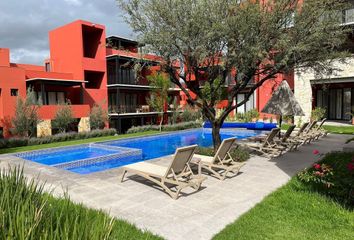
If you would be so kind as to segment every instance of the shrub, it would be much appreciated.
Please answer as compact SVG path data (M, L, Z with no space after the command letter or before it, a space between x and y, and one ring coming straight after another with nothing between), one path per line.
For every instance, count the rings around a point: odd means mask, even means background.
M250 157L249 151L245 148L241 146L238 146L238 147L231 150L230 149L230 154L233 159L237 161L242 162L247 161ZM196 151L197 155L198 154L209 156L214 156L214 152L213 148L199 147L198 147Z
M53 121L52 122L53 127L58 129L59 131L60 132L65 133L67 130L70 124L74 122L75 120L73 116L73 112L71 107L69 103L65 103L59 107L55 115L55 117Z
M254 119L258 119L259 117L259 112L255 109L251 109L253 110L250 110L244 113L236 113L235 118L236 121L239 122L251 122L253 118Z
M260 114L259 113L256 109L251 109L253 110L248 110L250 111L246 112L247 117L252 120L253 119L258 119Z
M89 115L90 119L90 125L91 129L103 129L105 125L105 124L108 120L108 115L107 111L103 109L101 105L95 104L92 108Z
M325 114L326 114L326 110L325 108L317 107L316 108L312 110L311 115L312 120L319 121L324 118Z
M163 125L162 127L162 131L174 131L187 129L194 128L199 128L203 125L201 123L193 121L194 122L180 122L182 123ZM145 125L141 126L135 126L127 130L127 132L128 134L141 132L152 131L159 131L160 127L157 125Z
M200 110L198 109L192 109L188 104L180 115L180 118L182 122L187 122L196 121L202 118L202 114Z
M92 138L96 137L111 136L115 135L117 133L115 129L104 129L100 130L98 129L88 132L83 132L79 133L75 132L61 133L51 136L42 137L38 138L18 138L0 139L0 148L7 148L24 146L31 145L35 145L46 144L56 142L61 142L65 141Z
M135 239L139 238L150 239L150 233L141 233L136 228L125 222L120 220L114 220L101 211L89 209L80 204L74 204L66 195L62 198L54 198L49 194L44 192L44 185L28 179L24 176L23 171L17 168L10 171L0 170L0 188L1 196L0 207L1 211L0 232L0 239L102 239L128 239L131 235L135 235Z
M38 111L41 104L37 100L33 90L30 87L27 91L26 97L24 100L20 97L17 98L15 109L15 114L12 120L13 129L11 131L13 134L25 137L31 136L35 134L35 130L40 120L39 118Z
M28 138L24 138L24 137L21 138L15 137L8 139L0 139L0 148L8 148L24 146L28 145Z
M302 171L298 174L298 178L303 182L309 184L309 186L319 192L324 194L352 207L354 207L354 152L334 152L328 154L321 160L317 162L311 167Z

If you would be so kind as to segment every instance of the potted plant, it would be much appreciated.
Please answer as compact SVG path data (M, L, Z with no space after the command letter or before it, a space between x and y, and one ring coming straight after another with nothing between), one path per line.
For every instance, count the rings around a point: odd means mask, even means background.
M325 114L326 114L326 110L325 108L317 107L316 108L312 110L311 115L311 120L314 121L319 121L324 118Z
M291 115L287 116L283 116L283 118L284 122L285 122L290 125L293 123L293 116L289 116Z

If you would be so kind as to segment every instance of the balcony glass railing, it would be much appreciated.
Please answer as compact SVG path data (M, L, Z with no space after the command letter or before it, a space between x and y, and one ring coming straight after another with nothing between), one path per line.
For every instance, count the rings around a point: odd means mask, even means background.
M108 71L108 84L118 84L137 85L148 85L147 81L144 81L140 78L138 78L136 72L130 69L120 69L114 70L116 69L109 68Z
M350 9L348 9L344 11L344 24L349 24L354 23L354 8Z
M340 21L342 25L347 25L354 24L354 8L350 8L352 9L347 9L342 12L342 14L340 14L339 19L340 17Z
M148 105L112 105L110 106L109 107L109 113L117 114L132 113L142 113L153 112L153 109Z

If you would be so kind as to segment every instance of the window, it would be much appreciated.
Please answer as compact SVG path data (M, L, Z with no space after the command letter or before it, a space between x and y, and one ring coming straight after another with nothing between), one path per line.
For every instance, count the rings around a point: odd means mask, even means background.
M61 104L65 103L65 93L63 92L48 92L48 105L52 105Z
M238 107L237 110L238 113L244 113L249 111L255 108L254 105L254 94L252 94L249 99L246 103ZM238 94L237 97L237 102L241 102L245 99L246 95L247 94Z
M51 71L50 67L50 63L45 63L45 70L46 72L50 72Z
M18 96L18 89L11 89L10 91L10 95L13 96Z

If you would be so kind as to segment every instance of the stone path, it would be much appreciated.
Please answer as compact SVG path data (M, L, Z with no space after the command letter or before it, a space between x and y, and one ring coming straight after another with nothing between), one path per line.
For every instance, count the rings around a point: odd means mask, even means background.
M339 135L329 135L321 140L301 147L300 151L288 153L281 157L271 160L254 156L249 160L238 176L221 181L211 177L206 180L203 189L197 193L188 192L177 200L173 200L166 194L138 177L130 176L125 182L120 183L121 170L117 169L89 175L81 175L19 159L10 155L0 155L0 168L25 163L25 174L30 177L39 176L40 181L44 181L54 189L53 194L61 195L66 188L72 200L82 203L90 207L104 210L114 217L125 219L142 229L146 229L167 239L175 240L184 239L210 239L227 225L254 206L270 193L286 183L292 176L302 169L310 165L320 157L311 153L316 148L321 154L334 150L342 150L345 140L351 136ZM168 164L170 157L153 161L162 164Z

